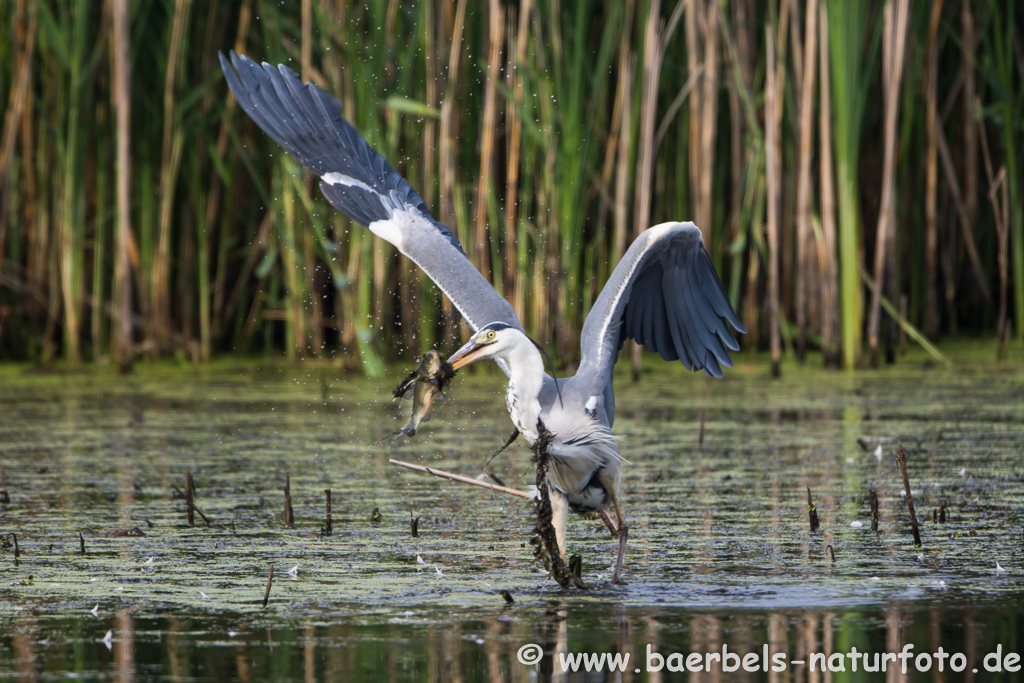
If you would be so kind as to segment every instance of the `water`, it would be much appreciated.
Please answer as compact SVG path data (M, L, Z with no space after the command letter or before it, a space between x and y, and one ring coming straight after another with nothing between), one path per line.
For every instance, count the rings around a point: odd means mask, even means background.
M0 551L0 679L64 679L329 680L669 680L722 674L672 672L725 647L756 670L725 676L776 681L899 679L899 663L887 663L888 674L852 670L852 647L872 657L913 645L912 656L944 650L964 658L944 661L946 679L1015 680L1022 674L986 672L986 653L1024 653L1024 485L1024 379L1019 370L963 361L953 373L908 360L896 371L850 375L791 369L781 382L766 378L763 364L742 365L718 383L653 362L640 385L618 379L616 432L623 435L625 513L632 528L623 587L608 584L616 544L598 520L570 518L569 551L582 553L588 592L562 591L537 567L528 541L534 520L529 502L395 468L388 456L475 476L510 431L498 374L461 375L415 439L371 445L405 422L407 407L390 401L390 390L407 368L393 368L385 381L345 376L332 369L221 365L205 369L152 366L124 379L104 370L46 374L19 367L0 369L0 491L1 533L17 533L18 559L11 544ZM623 673L561 674L564 656L586 653L630 655ZM899 436L905 449L924 546L914 547L891 439ZM493 461L494 474L518 489L533 481L526 448L519 443ZM213 523L188 528L179 494L187 467L195 474L198 507ZM286 529L282 488L289 471L296 525ZM323 536L325 488L332 490L334 535ZM873 486L880 501L879 532L872 532L868 492ZM540 645L541 662L523 664L517 655L529 644ZM808 528L807 487L822 523L816 534ZM767 652L784 658L785 671L764 671ZM271 566L275 569L267 606L262 606ZM844 670L823 674L821 657ZM419 516L418 537L411 537L410 518ZM932 521L944 507L947 522Z

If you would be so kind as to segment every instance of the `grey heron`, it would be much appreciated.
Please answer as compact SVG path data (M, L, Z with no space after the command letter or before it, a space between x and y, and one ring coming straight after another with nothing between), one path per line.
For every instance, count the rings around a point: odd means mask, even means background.
M639 235L618 264L586 318L581 335L580 361L576 375L557 381L546 373L541 354L525 333L516 312L469 261L457 237L444 224L434 219L420 194L343 119L341 104L312 84L305 84L286 66L261 65L232 51L229 58L220 54L221 67L240 106L259 127L320 178L320 190L334 207L388 242L418 265L436 284L473 330L472 338L448 360L456 369L483 358L492 358L508 376L506 402L513 424L532 443L538 439L538 420L552 437L548 483L558 548L565 559L567 511L597 511L620 541L612 582L619 582L628 530L618 501L622 459L612 429L614 419L613 366L626 339L632 339L665 358L717 378L732 364L728 351L740 349L726 322L741 334L746 332L729 301L703 243L700 231L693 223L672 222L654 226Z

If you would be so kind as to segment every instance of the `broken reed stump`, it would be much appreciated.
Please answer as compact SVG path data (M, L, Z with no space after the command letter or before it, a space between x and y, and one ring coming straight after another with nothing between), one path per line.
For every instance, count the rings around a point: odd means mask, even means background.
M274 574L274 568L271 564L269 571L268 581L267 583L263 600L263 607L266 608L268 603L270 593Z
M412 514L410 511L411 523L411 534L413 538L418 537L418 527L421 516L418 516L412 519Z
M326 507L325 525L321 530L321 536L331 536L333 533L331 507L331 489L325 489Z
M188 495L180 490L177 486L172 484L172 488L179 497L186 501L189 514L189 525L194 527L194 519L191 513L194 512L200 515L207 527L211 526L211 523L209 519L197 506L194 501L194 483L192 487L193 491L193 495L190 504ZM186 482L186 488L188 488L188 484Z
M19 566L20 551L17 538L17 534L12 532L8 535L13 542L14 552L14 563L15 567Z
M702 408L700 412L700 419L698 439L698 445L701 449L703 447L705 432L705 410Z
M536 500L537 524L534 531L538 540L536 544L535 553L542 561L555 581L563 588L575 587L581 589L586 589L587 585L567 567L560 553L553 523L553 514L547 482L547 473L550 466L549 446L552 440L552 435L543 424L542 420L538 419L538 438L531 448L536 466L536 484L539 496Z
M285 525L289 527L294 527L294 520L290 489L290 472L286 472L286 480L284 488L285 521Z
M908 474L906 462L906 454L899 439L897 438L898 450L896 458L901 470L904 485L905 497L910 517L912 531L914 539L915 547L921 547L922 545L919 530L919 526L914 506Z
M812 495L809 487L807 487L807 504L809 523L811 532L817 532L819 528L819 520L817 511L812 499Z
M187 522L190 527L194 526L194 482L192 473L190 469L186 469L185 480L185 498L187 510Z
M81 555L85 555L86 553L84 538L81 532L79 532L80 550Z
M876 488L869 488L869 498L871 517L871 532L878 532L879 520L879 503Z
M834 563L836 562L834 547L830 544L826 545L826 550L830 556L831 562Z

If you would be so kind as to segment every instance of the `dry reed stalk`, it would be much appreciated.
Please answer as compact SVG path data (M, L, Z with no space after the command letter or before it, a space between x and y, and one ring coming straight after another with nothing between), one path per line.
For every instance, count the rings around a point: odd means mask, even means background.
M491 178L493 171L493 160L497 133L497 82L500 77L502 48L504 40L504 12L500 0L488 0L487 76L484 88L484 102L481 122L480 165L475 202L474 241L475 264L486 279L490 280L491 270L489 255L490 241L487 226L488 200L491 190Z
M715 0L707 0L704 16L701 25L704 46L703 59L703 92L701 99L702 114L700 128L700 144L699 151L701 158L699 191L700 203L697 207L697 218L708 253L713 255L713 203L712 188L714 177L715 142L717 134L718 72L719 63L718 44L719 3Z
M826 368L839 368L841 360L839 341L840 336L838 310L838 268L836 250L836 214L833 169L831 105L831 95L828 24L826 6L822 4L819 11L820 101L819 123L821 196L821 239L818 244L819 267L822 273L822 284L820 288L823 362Z
M997 350L997 360L1004 359L1008 339L1007 300L1008 289L1010 216L1009 209L1009 194L1007 184L1007 174L1005 165L999 168L998 174L994 172L987 137L983 134L979 136L986 174L989 184L988 198L993 210L993 217L997 235L997 260L999 276L999 304L996 322Z
M42 255L46 253L46 232L36 219L37 215L36 209L38 192L37 171L35 164L28 164L22 169L21 178L23 206L21 219L26 231L26 285L33 291L42 292ZM35 120L29 116L21 116L20 147L22 157L26 159L37 159L37 153ZM38 3L30 3L29 35L34 42L38 24ZM35 98L32 88L28 88L23 111L33 111ZM38 315L41 311L41 305L33 299L26 303L27 313ZM30 70L33 60L29 59ZM30 74L29 83L33 79Z
M628 67L631 52L629 42L635 1L629 0L625 4L625 16L619 36L617 64L616 89L614 93L611 118L604 146L605 150L600 176L593 190L599 197L597 228L603 235L606 231L611 213L611 240L598 240L595 251L596 264L592 285L606 281L613 266L618 263L623 252L618 241L621 236L623 246L625 241L624 205L621 209L624 222L619 223L620 213L618 189L619 173L623 167L620 151L628 157L631 135L623 136L623 126L632 127L632 79L627 83L623 77L623 70ZM583 291L588 303L597 295L594 285ZM625 189L621 197L623 202L628 202Z
M778 71L785 66L777 58L773 29L770 25L766 28L766 58L765 117L767 200L768 280L768 317L772 376L779 377L781 373L781 351L779 321L779 226L780 170L779 149L781 116L776 115L781 109L780 85Z
M639 130L634 213L635 217L633 239L649 227L653 186L654 163L656 155L656 132L655 123L658 89L665 50L685 7L684 0L678 2L667 26L662 29L660 25L660 0L652 0L648 10L643 36L644 41ZM631 352L631 363L634 378L638 377L642 355L639 345L634 345ZM710 222L697 224L705 235L705 241L710 239ZM710 249L710 241L706 242Z
M797 73L800 84L800 98L799 127L800 135L797 195L797 233L796 240L797 254L795 318L798 332L797 351L799 359L803 361L806 349L808 294L811 276L812 222L811 189L811 159L813 152L813 103L815 84L818 0L809 0L807 7L806 36L806 49L803 53L802 75Z
M16 53L13 70L14 75L0 143L0 277L3 271L6 238L9 227L10 213L9 202L11 197L10 184L16 139L23 120L27 123L31 117L24 117L30 99L33 68L33 61L38 23L38 4L31 2L26 11L25 0L19 0L14 19ZM26 151L23 143L23 156ZM24 158L32 158L26 154ZM30 170L26 175L32 175Z
M696 88L689 98L689 122L688 167L690 189L694 220L698 226L703 227L700 222L702 215L699 196L700 186L699 170L701 166L700 151L700 132L701 116L703 111L702 100L704 93L704 88ZM686 0L686 8L684 24L687 70L688 74L697 73L702 63L702 55L699 37L699 18L702 13L703 0Z
M657 91L662 59L661 42L659 33L660 11L660 0L651 0L643 33L643 57L638 148L634 206L633 239L649 227L654 153L655 118L657 102ZM633 381L639 378L642 359L642 347L634 343L630 348L630 358Z
M752 254L747 262L746 279L746 292L743 321L746 328L752 336L753 348L757 348L762 339L761 333L759 313L760 308L758 302L759 295L760 261L756 254Z
M752 83L751 45L754 41L750 34L754 22L748 17L756 15L756 10L748 0L738 0L731 3L732 18L731 25L735 27L736 38L734 49L730 44L729 23L721 22L727 52L735 64L735 75L729 87L730 133L730 175L732 190L728 237L728 241L735 242L741 238L743 209L742 205L743 187L744 159L750 160L751 152L749 148L744 149L744 135L748 128L740 92L741 85L748 92ZM733 261L735 272L740 269L743 255L738 255ZM756 336L756 326L747 328ZM734 281L738 281L739 272L733 275Z
M282 167L276 174L277 193L280 198L279 204L281 213L278 223L279 250L285 275L286 307L284 313L287 330L285 351L289 359L294 359L305 352L306 341L302 289L299 279L299 254L295 241L295 209L296 199L290 177L285 177L289 172Z
M907 341L907 334L904 326L898 326L897 348L901 356L906 353ZM908 298L906 294L901 294L899 298L899 314L901 319L907 319L908 311Z
M75 160L79 153L79 107L81 103L76 101L71 106L64 156L60 172L61 198L57 219L58 252L57 257L60 296L63 307L63 334L65 346L64 353L73 365L81 362L80 322L82 285L82 265L78 257L82 237L79 226L83 219L83 201L81 179L75 177L80 170ZM73 69L72 82L78 78L77 69ZM72 91L77 92L80 88L74 87Z
M155 338L150 355L156 357L162 348L167 348L171 328L170 287L171 231L175 204L174 198L184 144L184 132L175 115L175 86L182 59L183 48L186 35L185 29L192 6L192 0L175 0L173 13L172 30L164 82L163 101L162 161L160 169L159 193L158 232L156 252L150 277L151 314L150 333Z
M644 40L640 111L638 155L637 159L633 239L649 227L653 172L655 123L657 101L657 93L662 61L661 41L659 28L660 16L660 0L653 0L649 7L643 35Z
M305 325L308 333L304 340L305 345L304 350L314 356L320 355L324 345L323 325L320 323L323 316L323 299L319 294L319 269L315 264L313 252L313 218L306 212L301 212L298 218L298 226L302 235L303 263L306 279L308 313ZM300 66L303 74L312 81L313 72L312 53L312 9L311 0L302 0L300 10L301 31ZM301 172L303 193L308 197L314 196L315 192L312 172L304 168ZM409 302L412 298L403 296L401 302ZM403 284L409 281L403 277Z
M692 76L700 72L701 78L689 95L690 112L689 145L689 171L694 221L701 230L706 247L710 252L712 248L712 226L711 185L713 181L713 148L716 135L718 54L718 3L713 0L686 0L684 26L687 49L687 72Z
M879 367L878 344L881 298L885 282L886 251L895 248L895 181L897 120L902 75L905 51L907 19L909 10L908 0L887 0L884 9L882 48L883 52L884 129L884 148L882 192L876 236L874 272L875 289L872 294L869 313L868 336L871 367Z
M507 71L509 88L514 98L506 106L507 145L505 255L504 283L506 296L520 316L524 315L524 292L518 271L518 231L520 192L519 187L522 132L522 120L518 110L523 104L522 80L519 70L526 58L526 51L529 34L529 23L532 11L532 0L524 0L519 8L518 21L513 20L515 9L509 8L509 65ZM514 54L511 48L514 44Z
M373 244L372 253L372 315L374 320L382 320L387 319L387 313L389 308L390 298L387 287L387 264L391 261L395 251L394 247L382 240L372 240Z
M1001 190L1002 200L999 204L999 210L1002 215L1002 220L998 224L998 262L1000 282L1000 302L997 331L998 337L997 358L1005 359L1006 347L1010 340L1010 332L1007 314L1008 262L1010 223L1009 189L1006 182L1006 166L1000 168ZM992 197L993 206L996 204L994 185ZM1020 321L1018 325L1024 325L1024 321Z
M938 54L938 32L941 16L943 0L933 0L929 24L926 58L926 148L925 171L926 175L925 218L925 307L923 313L922 330L929 339L934 339L937 332L937 285L938 249L937 200L938 196L937 131L938 123L937 108Z
M461 56L467 0L459 0L453 18L444 97L441 106L440 129L440 163L439 167L440 195L440 212L444 223L457 235L462 237L455 211L455 188L457 176L455 156L455 141L457 134L455 103L455 93ZM458 337L459 317L450 301L444 298L442 304L444 323L444 338L449 339Z
M795 222L788 218L793 214L790 198L792 182L784 182L783 167L785 151L781 146L783 138L781 124L785 102L788 54L791 26L795 26L796 22L793 16L796 12L794 6L795 0L781 0L780 4L775 45L777 64L776 73L777 85L774 111L779 123L775 162L774 168L768 165L769 172L776 172L778 179L777 191L779 198L777 251L779 262L778 267L780 273L792 273L798 265L794 263L795 251L793 247ZM778 295L779 319L788 321L793 317L791 308L795 298L792 290L793 278L780 276L777 281ZM787 331L786 342L791 345L791 336ZM795 85L799 87L800 81Z
M209 360L212 354L212 337L221 332L226 321L234 316L225 314L225 293L228 289L223 271L219 268L219 279L214 282L212 307L200 307L200 357L204 362ZM220 173L213 173L206 206L204 224L204 234L209 234L210 229L215 223L219 212L223 186ZM233 95L228 89L225 110L215 144L217 158L224 159L227 152L232 112L236 103ZM252 12L252 0L245 0L238 12L238 23L234 45L234 49L239 54L245 54L245 38L248 33ZM247 261L252 260L255 252L251 251ZM248 277L235 281L240 285ZM210 243L204 239L203 248Z
M620 48L618 71L618 91L617 96L622 98L621 117L618 128L618 147L616 157L616 171L613 215L613 236L612 257L613 263L618 263L626 249L628 229L629 184L631 177L629 161L632 138L632 110L631 93L633 92L636 66L636 56L629 47L625 36Z
M962 0L961 5L962 41L961 66L964 81L962 102L963 140L964 203L968 222L968 229L973 229L977 220L977 200L979 179L978 158L978 140L975 107L977 88L974 64L977 57L978 37L970 0Z
M130 118L131 104L128 88L130 78L128 56L129 47L128 0L111 0L111 20L113 32L112 51L113 108L116 112L116 205L117 233L115 255L115 279L113 292L114 312L114 331L112 337L113 357L118 369L123 373L131 370L133 360L131 316L132 312L132 294L130 274L130 250L132 246L130 207Z
M971 219L967 209L966 201L961 193L954 163L944 132L939 126L936 130L937 148L948 190L959 219L964 240L964 244L980 294L987 303L992 297L980 256L973 236Z

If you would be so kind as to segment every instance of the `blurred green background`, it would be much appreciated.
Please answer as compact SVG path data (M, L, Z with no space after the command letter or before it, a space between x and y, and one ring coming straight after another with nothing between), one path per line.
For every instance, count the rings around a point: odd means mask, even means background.
M7 94L0 149L0 360L115 362L125 370L138 359L177 355L201 362L222 354L323 357L376 374L384 361L413 358L434 345L451 350L458 341L458 315L410 261L327 206L312 180L238 109L220 73L216 52L233 48L256 59L288 65L341 100L352 124L419 190L438 217L456 231L471 259L516 306L529 332L571 366L584 315L634 234L664 220L695 220L750 335L741 344L802 358L809 349L827 365L863 366L894 359L905 336L941 341L955 335L998 337L998 354L1024 339L1024 219L1020 162L1024 61L1015 2L733 0L564 2L557 0L301 2L67 1L9 0L0 5L0 93Z

